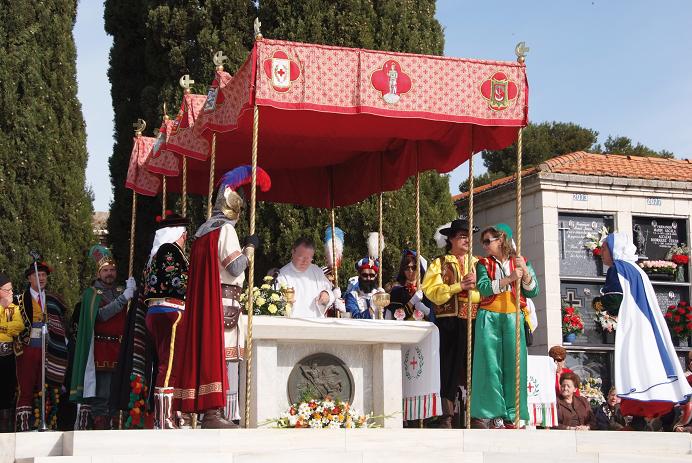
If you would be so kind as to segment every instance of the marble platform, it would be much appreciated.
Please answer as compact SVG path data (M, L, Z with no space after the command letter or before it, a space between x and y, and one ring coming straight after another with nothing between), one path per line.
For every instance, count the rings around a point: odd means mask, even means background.
M253 321L252 372L251 382L250 427L254 428L280 416L290 405L287 392L287 382L290 372L298 361L311 354L328 353L340 358L349 369L354 383L353 407L364 413L373 412L378 417L378 423L386 428L402 428L402 368L401 345L421 342L435 327L431 323L375 320L329 319L297 319L278 317L256 316ZM241 368L241 401L245 396L245 368Z
M539 462L607 463L692 462L692 441L689 434L677 433L610 432L595 431L494 430L374 429L347 430L271 429L239 429L241 430L95 431L0 434L0 463L190 463L222 462L227 463L294 461L327 461L331 463L448 462L460 463Z

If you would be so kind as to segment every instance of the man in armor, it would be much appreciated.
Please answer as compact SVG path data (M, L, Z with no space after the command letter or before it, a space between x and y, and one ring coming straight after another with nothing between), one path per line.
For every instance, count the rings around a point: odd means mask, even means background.
M77 336L70 388L70 400L74 402L90 404L94 429L111 429L111 419L117 419L116 412L109 404L112 377L118 363L118 358L127 315L126 307L135 294L136 284L133 276L127 280L125 289L116 286L116 264L109 250L103 246L95 245L90 250L90 255L97 263L97 278L91 286L82 293Z
M234 428L238 426L230 420L240 419L238 407L238 366L244 357L245 329L240 315L242 310L239 300L245 278L244 273L259 243L256 234L246 237L241 247L235 228L245 202L236 189L251 182L251 166L241 166L228 172L221 178L214 210L211 216L197 231L190 255L190 272L187 289L186 307L183 317L182 341L186 348L174 359L174 369L177 381L174 407L184 413L203 412L202 428ZM257 167L257 185L263 191L267 191L271 184L269 177L262 169ZM224 328L230 331L224 337ZM228 410L225 418L223 408Z

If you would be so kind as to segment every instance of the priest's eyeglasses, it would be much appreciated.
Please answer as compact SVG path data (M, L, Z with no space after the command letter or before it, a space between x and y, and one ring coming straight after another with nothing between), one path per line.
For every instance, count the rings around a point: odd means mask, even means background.
M0 291L2 291L8 294L12 294L13 292L13 288L11 287L9 288L0 288Z

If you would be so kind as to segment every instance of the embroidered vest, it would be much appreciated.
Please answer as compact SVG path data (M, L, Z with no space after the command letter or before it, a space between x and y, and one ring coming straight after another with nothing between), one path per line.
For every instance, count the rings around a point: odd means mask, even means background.
M481 298L480 304L480 308L489 311L501 313L516 313L516 292L515 288L522 283L519 283L515 285L511 285L511 290ZM499 264L495 259L489 258L480 258L479 261L486 269L490 280L493 281L496 279L496 271ZM528 313L526 307L526 299L520 292L520 306L526 317ZM509 262L510 268L510 273L514 271L515 267L515 261L511 258Z
M127 315L127 311L124 307L122 310L112 317L104 321L96 320L94 326L94 360L96 371L113 371L117 366L119 353ZM100 308L112 301L106 301L103 296L100 301Z
M468 305L469 291L464 290L452 296L447 302L440 305L434 305L435 314L436 318L456 317L464 319L468 319ZM460 282L461 278L460 273L456 266L451 262L447 262L443 256L439 258L441 261L441 274L443 282L447 285L452 285ZM471 292L472 310L471 318L475 319L479 307L478 302L479 295L476 290Z

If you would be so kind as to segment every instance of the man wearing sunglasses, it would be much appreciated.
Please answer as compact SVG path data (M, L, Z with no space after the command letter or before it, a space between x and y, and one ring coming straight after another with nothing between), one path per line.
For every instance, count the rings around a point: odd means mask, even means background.
M358 273L358 282L356 287L345 295L344 302L346 311L350 313L352 318L357 319L375 319L375 308L372 302L372 296L377 290L377 278L379 270L379 262L368 257L364 257L354 265Z
M446 247L446 254L433 260L426 273L422 285L423 293L434 304L435 322L439 330L440 338L440 373L441 379L442 415L439 422L440 428L451 428L455 402L458 391L466 385L467 354L468 304L469 296L473 305L472 321L475 315L480 297L475 288L476 277L474 271L477 258L473 257L469 263L468 254L470 236L468 222L457 218L447 226L440 229L439 233L445 237Z

